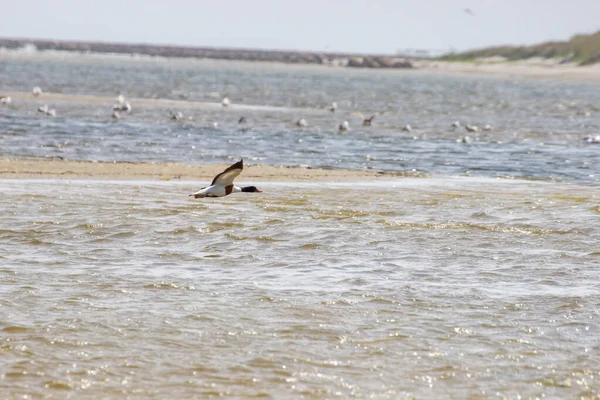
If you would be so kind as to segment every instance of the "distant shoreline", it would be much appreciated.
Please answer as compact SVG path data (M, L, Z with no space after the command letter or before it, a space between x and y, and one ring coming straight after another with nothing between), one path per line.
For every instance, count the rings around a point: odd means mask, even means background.
M337 67L360 68L374 68L409 69L413 67L412 62L403 57L380 54L366 54L327 52L297 51L232 48L200 47L185 46L121 43L86 41L75 41L53 40L21 38L0 38L0 48L12 50L31 48L42 51L48 50L87 53L95 53L133 55L133 54L162 57L232 60L277 62L289 64L317 64Z
M110 52L102 52L90 51L85 42L55 42L76 46L72 48L53 49L31 48L42 51L29 51L25 45L39 41L24 39L0 39L0 57L42 57L54 51L65 54L71 54L75 57L82 54L103 56L134 57L142 54L149 59L156 57L167 59L178 59L213 60L225 62L254 62L278 65L312 66L316 68L328 68L333 67L369 70L383 68L388 71L417 71L442 75L482 75L506 77L600 82L600 64L581 66L576 63L566 63L560 59L534 58L512 61L489 59L481 59L466 61L449 61L436 59L416 58L408 60L403 58L388 58L392 56L362 55L354 60L365 65L355 67L344 64L349 62L351 55L346 53L320 53L283 51L232 49L220 49L202 48L212 53L205 57L189 55L164 55L144 53ZM371 64L378 58L410 63L410 67L384 67L379 64ZM151 48L155 47L148 45L131 45ZM323 55L331 58L321 59L317 57ZM173 48L169 46L158 46L158 48ZM175 47L184 50L188 47ZM5 46L8 41L11 46Z

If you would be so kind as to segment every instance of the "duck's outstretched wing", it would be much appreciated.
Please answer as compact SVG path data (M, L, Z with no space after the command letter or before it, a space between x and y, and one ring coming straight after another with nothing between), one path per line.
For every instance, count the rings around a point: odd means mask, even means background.
M242 172L243 168L243 160L240 161L232 165L216 176L212 181L211 186L216 185L223 186L227 186L233 184L234 179Z

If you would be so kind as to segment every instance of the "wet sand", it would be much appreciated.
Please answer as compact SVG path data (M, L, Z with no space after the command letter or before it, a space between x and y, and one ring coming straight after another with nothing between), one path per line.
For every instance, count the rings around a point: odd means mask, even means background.
M189 180L210 180L228 166L227 164L188 165L171 163L125 162L100 162L47 159L36 159L20 158L18 159L0 159L0 179L61 179L134 180L170 180L174 179ZM315 169L303 166L292 167L278 166L254 165L247 161L243 173L238 180L243 181L255 180L284 182L289 181L363 181L408 176L413 176L409 174L369 171Z

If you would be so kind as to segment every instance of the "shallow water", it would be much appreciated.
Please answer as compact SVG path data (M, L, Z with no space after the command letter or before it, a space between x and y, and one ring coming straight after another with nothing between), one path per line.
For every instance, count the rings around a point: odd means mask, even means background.
M0 109L0 157L63 157L67 159L200 163L225 162L244 157L247 162L409 172L424 177L368 183L280 183L246 182L265 190L260 194L239 194L220 199L191 200L187 195L206 182L135 182L40 180L0 180L0 397L10 399L276 398L436 398L469 399L500 398L599 398L600 236L599 147L582 143L584 134L598 134L600 95L597 84L480 77L437 76L414 71L364 71L243 63L0 52L0 91L29 91L36 84L51 92L97 96L85 102L55 102L59 117L50 119L34 111L45 99L25 98ZM130 98L218 101L227 95L236 103L274 107L188 107L181 110L194 118L179 124L168 120L168 108L159 100L138 104L118 122L110 119L110 103L98 96L114 96L120 91ZM457 143L466 132L448 129L453 121L494 125L494 130L473 135L473 143ZM372 127L361 127L356 112L385 110ZM347 135L337 134L336 125L347 118L353 127ZM341 106L335 114L320 108L333 100ZM303 116L309 120L308 128L295 128L293 121ZM243 127L236 123L241 113L249 119ZM406 123L413 125L413 132L401 132Z
M263 164L382 170L434 175L502 176L599 182L600 178L599 145L585 145L584 135L600 135L600 92L598 83L572 82L475 76L446 76L417 71L381 71L218 61L62 55L0 52L0 91L30 91L35 84L50 92L112 97L121 92L130 98L186 100L218 102L227 95L238 108L192 108L181 105L181 112L193 119L175 123L168 118L168 111L179 111L158 101L132 104L133 110L117 122L110 117L112 101L98 97L95 101L78 103L57 101L48 105L57 110L58 118L48 118L35 110L46 102L43 98L15 100L13 106L0 108L0 155L6 157L26 156L109 161L163 161L193 163L224 163L240 157ZM491 125L493 130L476 133L450 129L456 119L463 124ZM363 127L358 111L367 116L381 110L372 127ZM345 120L349 120L351 131L340 135L336 127ZM333 114L322 108L335 100L339 110ZM293 123L299 118L306 118L309 127L299 128ZM276 106L269 109L251 109L243 105ZM470 136L471 143L459 142L464 135ZM412 133L401 130L407 124L412 125ZM236 121L244 115L248 122L241 125Z
M397 181L356 184L256 183L265 193L233 195L223 199L200 201L185 197L198 186L189 182L0 181L4 199L0 206L3 221L0 236L0 325L3 366L0 390L6 398L206 398L211 396L280 398L589 398L599 396L599 334L600 212L597 188L541 182L468 178L456 179L409 178Z

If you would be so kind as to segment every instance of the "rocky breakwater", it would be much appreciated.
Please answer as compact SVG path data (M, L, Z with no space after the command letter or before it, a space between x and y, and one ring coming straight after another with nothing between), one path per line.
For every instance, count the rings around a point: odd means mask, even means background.
M340 67L373 68L413 68L412 63L404 59L375 55L356 55L348 53L316 52L272 50L223 48L160 45L96 42L65 41L49 40L0 38L0 48L9 49L31 49L39 51L60 51L86 53L134 54L161 57L199 58L252 61L278 62L296 64L319 64Z
M397 69L402 68L413 68L413 64L410 60L404 59L381 56L366 56L364 57L353 57L349 59L346 66L353 68L393 68Z

